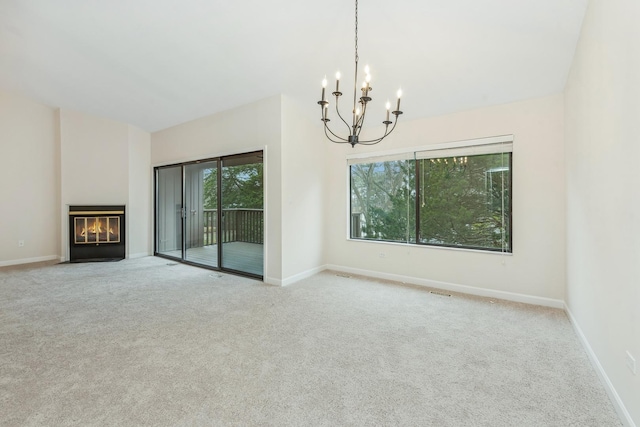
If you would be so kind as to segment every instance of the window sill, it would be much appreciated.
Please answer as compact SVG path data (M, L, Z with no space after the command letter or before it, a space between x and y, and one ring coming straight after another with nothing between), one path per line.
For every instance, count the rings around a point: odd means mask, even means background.
M430 245L410 243L375 240L355 239L347 237L347 242L355 242L369 244L378 244L414 248L437 250L443 250L459 252L463 252L485 254L503 256L513 256L513 252L506 252L486 250L481 249L461 248L445 246Z

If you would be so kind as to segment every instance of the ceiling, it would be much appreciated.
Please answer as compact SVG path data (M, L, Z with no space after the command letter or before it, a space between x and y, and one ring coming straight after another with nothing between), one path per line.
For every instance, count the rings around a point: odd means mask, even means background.
M122 121L152 132L281 93L295 98L315 120L320 117L319 101L322 78L326 75L333 89L335 71L342 71L341 90L347 94L353 90L354 54L354 3L346 0L325 0L321 2L282 0L215 1L211 0L0 0L0 89L27 96L51 106L67 108ZM359 4L359 46L360 66L371 65L373 109L378 108L381 121L386 100L394 101L397 88L403 87L402 110L406 119L431 116L562 92L573 57L588 0L361 0Z

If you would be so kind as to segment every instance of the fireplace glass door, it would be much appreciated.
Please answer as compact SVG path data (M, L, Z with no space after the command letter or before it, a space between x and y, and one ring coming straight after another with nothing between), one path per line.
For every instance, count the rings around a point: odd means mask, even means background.
M106 216L88 217L74 217L75 233L74 243L77 244L116 243L120 243L120 218L117 216Z

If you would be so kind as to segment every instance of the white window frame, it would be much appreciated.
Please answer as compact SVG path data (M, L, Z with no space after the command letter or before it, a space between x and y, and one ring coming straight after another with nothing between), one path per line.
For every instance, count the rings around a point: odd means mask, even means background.
M424 159L506 153L513 153L514 141L514 134L496 136L439 143L429 145L369 153L359 153L346 156L346 231L346 237L347 241L384 244L403 245L450 250L481 252L508 255L513 254L513 247L508 251L500 251L448 246L442 246L403 242L394 242L379 240L356 239L351 237L351 175L350 166L356 164L382 162L398 160L419 160ZM511 245L513 245L513 236L511 236ZM512 216L513 205L510 212ZM513 228L511 223L511 232Z

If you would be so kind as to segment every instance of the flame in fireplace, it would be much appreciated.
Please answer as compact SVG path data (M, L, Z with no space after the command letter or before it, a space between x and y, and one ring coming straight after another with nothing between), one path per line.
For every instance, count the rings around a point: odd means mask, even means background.
M89 244L116 243L120 243L120 217L105 216L103 217L78 217L74 218L75 228L75 235L74 244Z
M84 237L87 233L92 234L98 234L103 233L107 230L104 230L103 225L101 221L96 220L93 224L86 229L83 227L81 231L80 236ZM115 235L114 231L113 233L113 228L109 228L108 232L112 235Z

